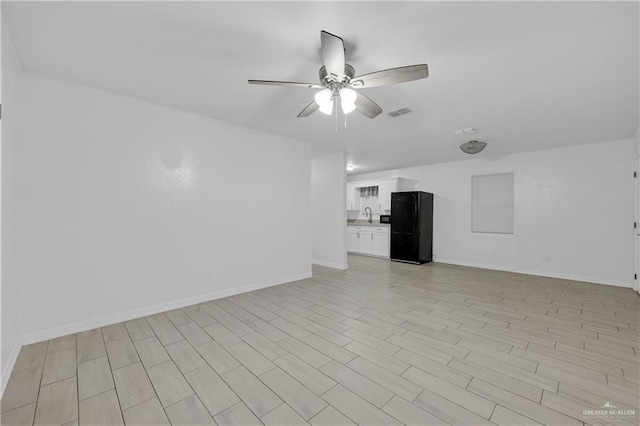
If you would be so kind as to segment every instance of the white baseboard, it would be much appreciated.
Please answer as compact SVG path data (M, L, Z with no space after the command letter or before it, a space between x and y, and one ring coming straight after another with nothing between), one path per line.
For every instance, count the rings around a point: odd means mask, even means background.
M318 260L313 260L312 258L312 264L341 270L346 270L348 269L348 265L344 264L340 264L331 262L327 262Z
M6 364L2 370L1 386L0 393L0 399L3 395L10 377L12 371L16 362L21 348L23 344L22 339L18 339L13 348L9 356L9 359Z
M632 287L631 283L622 281L613 280L605 281L600 278L596 278L592 277L558 273L545 271L536 271L524 269L516 269L498 265L494 265L471 262L460 261L449 259L445 259L438 257L437 262L462 266L476 267L478 268L511 272L529 275L542 276L553 278L564 279L599 284L622 287L628 288Z
M118 323L158 313L181 308L200 303L261 289L303 279L311 278L312 274L309 272L301 274L289 276L247 285L240 287L218 291L156 305L119 313L79 322L63 326L35 332L25 335L22 340L23 344L29 344L47 340L71 334L85 331Z
M385 259L390 260L390 256L384 256L372 254L356 252L348 252L348 255L352 255L370 257L382 259Z

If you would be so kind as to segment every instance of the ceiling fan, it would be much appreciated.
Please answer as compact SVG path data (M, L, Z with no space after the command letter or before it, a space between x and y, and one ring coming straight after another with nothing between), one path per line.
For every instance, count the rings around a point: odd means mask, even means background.
M428 77L428 66L424 64L406 66L374 72L356 77L354 68L345 62L345 50L342 38L321 30L321 51L324 64L319 71L320 84L280 81L258 80L247 80L251 84L271 85L317 89L322 89L314 95L314 100L298 114L298 118L306 117L318 110L330 116L334 112L334 103L340 106L344 114L357 110L364 115L370 118L374 118L382 112L382 108L369 98L362 94L356 89L391 85L421 79ZM335 110L337 115L337 106Z

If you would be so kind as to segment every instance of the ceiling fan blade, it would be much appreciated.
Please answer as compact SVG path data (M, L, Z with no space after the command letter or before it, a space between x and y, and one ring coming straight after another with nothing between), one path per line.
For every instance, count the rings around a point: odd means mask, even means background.
M382 108L369 98L365 96L359 92L355 102L356 109L364 115L372 119L379 115L383 111Z
M314 101L313 101L298 114L297 117L300 118L307 117L317 110L319 109L319 108L318 104Z
M293 82L279 81L257 80L248 80L248 84L269 85L292 87L310 88L317 89L323 89L324 87L318 84L308 83Z
M321 48L323 61L328 75L333 77L334 80L340 81L344 78L345 64L345 50L343 41L341 38L329 33L325 31L321 31Z
M428 77L428 66L425 64L406 66L379 71L363 75L352 79L351 82L352 87L359 88L364 88L391 85L416 80Z

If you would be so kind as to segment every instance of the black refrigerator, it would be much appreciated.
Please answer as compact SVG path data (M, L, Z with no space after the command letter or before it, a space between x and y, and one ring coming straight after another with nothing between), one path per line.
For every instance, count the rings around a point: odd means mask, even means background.
M390 257L392 261L422 264L432 261L433 219L433 194L420 191L391 193L391 225L390 248Z

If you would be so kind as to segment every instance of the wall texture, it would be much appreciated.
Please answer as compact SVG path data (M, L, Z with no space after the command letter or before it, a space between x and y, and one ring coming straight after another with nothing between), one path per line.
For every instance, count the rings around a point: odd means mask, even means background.
M341 269L347 269L346 244L346 197L345 193L346 177L346 160L343 151L331 155L313 159L312 163L311 204L312 262L321 265Z
M20 244L18 248L20 279L24 300L21 319L26 342L33 341L170 308L310 276L310 146L300 142L67 83L25 73L20 78L20 151L19 190Z
M633 275L633 238L632 234L634 187L632 175L635 155L635 140L629 139L580 146L464 161L366 174L350 177L349 181L397 177L407 178L414 189L434 193L434 252L440 262L507 270L631 287ZM514 216L515 235L471 234L471 175L514 172L515 200Z

